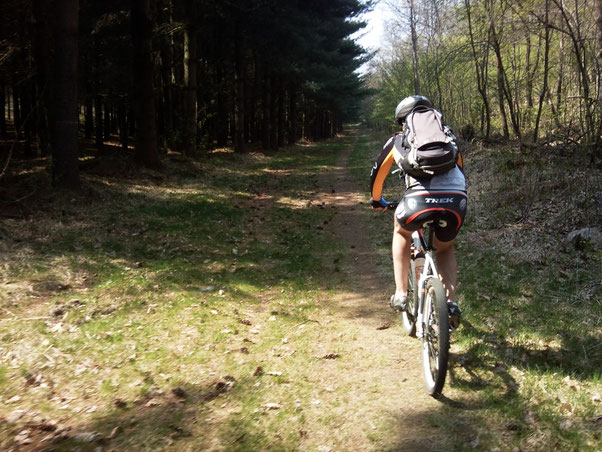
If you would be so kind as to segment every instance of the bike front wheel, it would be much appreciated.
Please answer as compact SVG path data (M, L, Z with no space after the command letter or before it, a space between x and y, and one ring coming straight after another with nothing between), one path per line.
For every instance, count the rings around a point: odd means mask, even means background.
M436 397L441 394L445 381L447 371L449 354L449 322L447 302L442 282L437 278L432 277L427 281L423 317L423 332L422 345L423 373L426 390L431 396Z

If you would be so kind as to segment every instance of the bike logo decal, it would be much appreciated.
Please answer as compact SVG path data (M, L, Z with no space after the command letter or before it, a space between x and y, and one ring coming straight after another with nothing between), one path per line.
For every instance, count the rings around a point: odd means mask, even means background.
M425 202L428 204L429 203L452 203L454 202L454 198L427 198L429 197L425 198Z
M467 202L465 198L463 198L460 202L459 207L461 210L465 210L466 208Z
M417 201L413 198L411 198L407 200L408 209L410 210L414 210L417 206Z

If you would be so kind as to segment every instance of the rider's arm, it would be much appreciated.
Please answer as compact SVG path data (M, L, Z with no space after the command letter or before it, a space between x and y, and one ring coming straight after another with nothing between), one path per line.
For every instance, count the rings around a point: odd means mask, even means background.
M463 159L462 154L459 150L458 155L458 157L457 164L461 171L464 173L463 163Z
M379 202L382 197L383 184L395 160L394 155L395 146L394 148L395 137L391 137L384 146L373 167L371 173L371 180L370 184L371 198L373 202Z

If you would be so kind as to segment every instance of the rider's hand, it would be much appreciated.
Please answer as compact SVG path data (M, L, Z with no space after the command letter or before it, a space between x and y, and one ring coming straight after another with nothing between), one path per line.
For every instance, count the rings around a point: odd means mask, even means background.
M388 206L388 204L384 198L382 198L379 200L374 200L370 197L370 204L372 208L372 209L381 210L387 210Z

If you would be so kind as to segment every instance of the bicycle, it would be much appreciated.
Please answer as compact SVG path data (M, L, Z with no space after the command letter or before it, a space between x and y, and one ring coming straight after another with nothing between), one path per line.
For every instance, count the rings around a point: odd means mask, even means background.
M433 221L429 221L419 230L412 233L410 268L408 276L408 295L406 308L401 311L402 327L408 335L422 339L422 350L423 374L426 390L433 397L440 395L444 385L448 366L450 330L447 300L442 282L437 271L434 256L435 249L433 245L434 231L432 225ZM398 206L398 202L390 202L387 208L394 209ZM428 240L425 239L423 229L428 227Z

